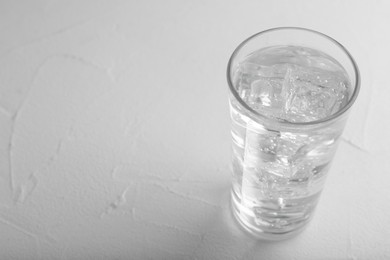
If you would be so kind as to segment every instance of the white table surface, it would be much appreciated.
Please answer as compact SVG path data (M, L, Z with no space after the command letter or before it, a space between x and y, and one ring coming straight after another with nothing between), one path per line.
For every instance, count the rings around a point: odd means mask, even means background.
M0 1L0 259L352 259L390 259L390 253L390 124L389 119L390 2L386 1L143 1L61 1L57 0L15 1ZM321 31L339 40L350 50L360 67L362 78L362 90L352 112L313 221L300 236L283 242L271 243L256 241L241 231L231 217L229 206L230 172L230 131L225 73L227 61L232 51L242 40L256 32L278 26L301 26Z

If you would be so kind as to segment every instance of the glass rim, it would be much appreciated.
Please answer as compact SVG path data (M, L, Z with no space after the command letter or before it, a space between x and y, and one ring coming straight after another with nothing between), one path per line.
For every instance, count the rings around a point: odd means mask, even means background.
M256 33L249 37L239 44L233 52L228 62L227 71L227 79L230 91L234 96L237 101L249 112L264 121L275 123L281 126L312 126L320 124L329 122L339 117L349 110L355 101L357 97L360 90L360 75L358 67L354 59L347 49L343 45L333 38L323 33L310 29L299 27L275 27ZM346 55L352 64L355 74L355 87L351 97L346 105L340 110L330 116L317 120L306 122L291 122L276 120L266 116L258 112L253 109L240 97L233 84L230 72L232 68L232 63L234 59L242 48L250 41L260 35L271 32L276 31L280 31L282 30L297 30L304 31L315 34L324 38L332 42L342 50Z

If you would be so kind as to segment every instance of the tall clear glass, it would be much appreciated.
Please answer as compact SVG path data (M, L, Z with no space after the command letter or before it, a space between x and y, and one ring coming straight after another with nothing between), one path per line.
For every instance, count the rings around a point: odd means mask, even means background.
M299 233L310 221L320 196L324 183L347 119L349 110L356 99L360 88L360 78L358 68L350 53L337 41L326 35L309 29L289 27L271 29L255 34L241 43L233 53L229 61L227 71L227 79L230 90L230 110L232 122L232 168L233 172L232 197L232 210L236 218L243 228L258 238L268 240L279 240L289 238ZM339 110L328 116L314 121L306 120L294 122L277 119L253 108L243 97L235 77L238 66L250 55L259 50L276 46L294 46L314 49L326 54L343 68L350 81L347 101ZM308 62L307 67L312 63Z

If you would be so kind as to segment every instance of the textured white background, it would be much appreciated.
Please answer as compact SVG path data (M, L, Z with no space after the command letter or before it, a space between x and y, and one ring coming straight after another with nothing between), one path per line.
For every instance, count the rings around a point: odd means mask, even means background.
M0 259L309 259L390 259L390 175L389 116L390 4L385 1L121 1L38 0L34 1L0 1ZM363 76L360 96L355 104L314 219L305 232L291 240L275 243L258 242L245 234L234 223L228 208L230 181L230 135L225 68L231 52L245 38L256 32L275 26L301 26L321 31L341 41L356 58Z

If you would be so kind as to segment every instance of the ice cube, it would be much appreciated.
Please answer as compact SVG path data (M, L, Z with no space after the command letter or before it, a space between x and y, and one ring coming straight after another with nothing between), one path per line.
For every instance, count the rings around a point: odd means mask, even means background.
M286 98L285 107L285 117L294 122L303 122L312 121L327 117L336 112L345 104L345 100L348 98L346 85L342 78L333 74L331 75L323 72L321 73L312 69L309 71L306 67L305 70L301 69L298 69L294 71L287 71L283 89L284 97Z
M253 82L252 81L251 88L251 93L248 101L254 104L257 104L268 107L271 106L273 98L273 88L269 80L264 79L260 79Z
M280 95L282 88L282 80L278 78L272 78L260 77L251 83L250 89L250 93L247 100L248 105L260 113L266 116L276 118L274 117L278 117L281 112L283 112L284 102Z
M274 74L274 70L272 67L254 63L250 62L244 62L239 65L239 68L243 74L247 75L247 76L255 78L260 77L272 77Z

